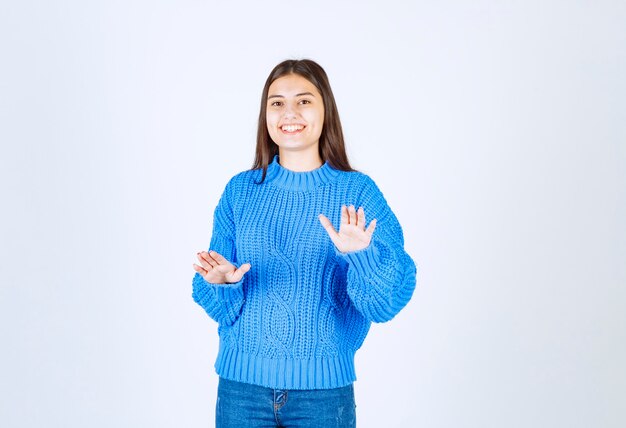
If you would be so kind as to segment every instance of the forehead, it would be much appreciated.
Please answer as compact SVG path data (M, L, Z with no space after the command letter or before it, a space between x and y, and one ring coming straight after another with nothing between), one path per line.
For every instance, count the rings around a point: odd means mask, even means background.
M277 79L269 86L268 96L277 95L281 95L287 97L306 92L310 92L319 97L320 94L316 87L309 81L305 78L297 74L290 74Z

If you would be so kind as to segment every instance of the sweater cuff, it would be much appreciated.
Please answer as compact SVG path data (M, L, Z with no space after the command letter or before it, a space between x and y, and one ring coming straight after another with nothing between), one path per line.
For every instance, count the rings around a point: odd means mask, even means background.
M351 267L355 269L359 276L364 277L369 277L377 272L379 265L378 251L372 240L366 248L357 251L345 253L339 252L336 248L335 250L337 254L349 263Z
M210 286L215 288L216 295L218 300L223 301L227 301L239 299L243 296L243 289L242 285L244 280L242 276L242 279L236 283L214 284L207 282Z
M201 303L208 298L210 299L210 295L213 294L218 301L231 301L239 299L243 296L243 288L242 286L244 278L236 283L214 284L207 281L198 273L196 273L193 280L194 295L199 303Z

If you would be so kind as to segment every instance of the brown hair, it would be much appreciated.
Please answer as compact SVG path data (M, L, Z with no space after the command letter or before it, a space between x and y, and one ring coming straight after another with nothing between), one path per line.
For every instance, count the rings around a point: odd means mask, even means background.
M257 134L257 141L255 158L252 169L264 169L260 184L265 180L268 165L278 153L278 146L272 141L267 129L267 121L266 117L268 92L271 84L280 77L292 74L296 74L303 77L313 84L322 96L324 108L324 122L319 141L319 152L321 159L335 169L345 171L355 171L350 165L346 153L342 128L335 100L325 71L320 65L310 59L286 60L277 65L270 73L265 83L262 94Z

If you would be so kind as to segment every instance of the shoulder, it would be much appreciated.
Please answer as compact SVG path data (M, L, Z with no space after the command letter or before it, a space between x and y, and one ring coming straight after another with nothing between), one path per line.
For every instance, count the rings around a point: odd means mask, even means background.
M216 208L216 215L220 218L225 215L232 220L236 218L247 198L252 190L251 186L258 171L254 170L245 170L237 173L230 178L224 187Z
M245 185L246 182L253 180L259 171L260 170L244 170L237 173L230 178L227 184L227 186Z
M260 191L261 187L259 184L262 174L262 170L249 169L234 174L227 182L224 188L220 201L236 216L241 214L243 208L251 199L256 194Z
M394 215L383 192L373 178L364 172L358 171L342 172L342 176L343 185L347 203L363 207L368 218L376 218L379 222L387 220Z
M384 199L383 193L372 177L365 173L360 171L353 171L349 172L341 172L342 179L354 192L356 197L361 200L365 200L381 198Z
M245 189L259 180L260 180L262 174L262 170L256 170L250 169L248 170L240 171L231 177L227 182L225 189L225 193L233 193L238 194L245 190Z

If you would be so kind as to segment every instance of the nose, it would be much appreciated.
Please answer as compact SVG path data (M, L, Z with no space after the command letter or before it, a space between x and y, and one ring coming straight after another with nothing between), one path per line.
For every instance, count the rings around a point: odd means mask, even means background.
M294 108L293 107L290 103L286 103L283 115L284 118L294 118L296 117L296 113Z

